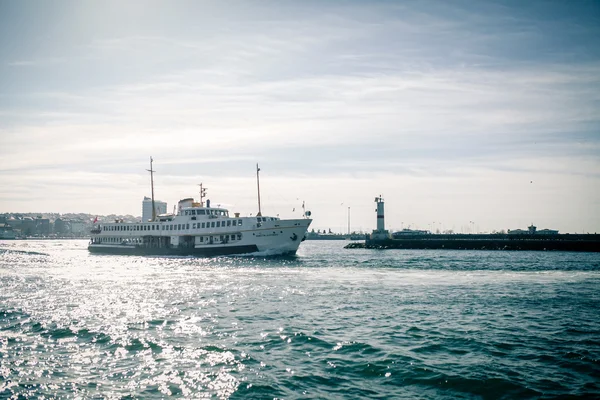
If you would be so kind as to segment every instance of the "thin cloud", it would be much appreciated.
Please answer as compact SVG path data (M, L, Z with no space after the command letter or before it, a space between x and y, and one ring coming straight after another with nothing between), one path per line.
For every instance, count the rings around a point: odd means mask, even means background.
M510 196L519 197L523 188L510 182L544 182L544 189L536 194L558 199L548 203L542 217L554 222L550 215L559 211L571 195L585 199L582 209L598 202L598 137L600 94L600 56L596 50L583 51L598 31L583 15L576 24L567 12L563 18L560 4L538 13L535 6L514 7L505 3L458 4L430 1L411 4L366 3L328 4L281 3L275 7L258 4L211 5L200 14L175 4L167 10L124 7L114 16L110 32L97 23L106 12L102 4L82 5L70 11L82 24L66 24L67 37L50 32L43 51L37 51L31 38L22 37L22 53L12 50L2 57L0 111L0 180L5 188L0 194L0 207L16 207L15 194L35 199L37 187L48 185L58 194L50 202L66 209L82 203L101 209L115 203L100 204L89 192L123 196L118 206L133 214L147 185L144 170L150 154L160 167L159 179L170 204L178 200L176 195L188 196L196 181L203 178L222 197L236 197L233 203L248 212L254 207L252 165L260 161L277 191L265 184L265 194L282 214L300 196L316 206L322 228L335 221L330 199L342 202L355 197L358 187L369 203L372 193L386 192L390 200L425 218L437 208L464 220L480 204L508 201L506 219L537 211L532 208L520 209ZM412 206L401 201L406 185L412 189ZM569 229L569 217L581 221L582 216L566 215L557 228ZM368 214L352 217L366 228L370 220ZM294 200L277 200L277 192ZM427 196L437 199L427 206ZM444 195L453 205L443 204ZM77 187L87 191L77 196Z

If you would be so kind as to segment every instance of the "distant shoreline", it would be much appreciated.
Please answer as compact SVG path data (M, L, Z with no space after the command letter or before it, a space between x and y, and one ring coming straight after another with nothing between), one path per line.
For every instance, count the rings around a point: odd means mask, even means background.
M0 238L0 240L7 241L13 241L34 240L88 240L90 239L89 235L88 237L32 237L4 238Z

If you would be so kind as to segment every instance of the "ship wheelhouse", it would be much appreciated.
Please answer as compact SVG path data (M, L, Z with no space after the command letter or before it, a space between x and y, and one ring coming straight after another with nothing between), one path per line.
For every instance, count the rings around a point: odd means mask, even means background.
M213 208L195 207L190 208L182 209L180 215L184 216L197 217L205 216L210 217L229 217L229 212L227 209Z

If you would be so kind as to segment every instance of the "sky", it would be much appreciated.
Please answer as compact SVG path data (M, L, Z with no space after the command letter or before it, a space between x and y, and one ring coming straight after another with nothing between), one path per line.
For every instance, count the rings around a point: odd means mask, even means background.
M301 218L303 202L312 215L314 229L370 231L376 227L375 196L384 196L388 230L407 228L477 232L523 228L531 224L564 232L600 232L600 1L556 1L210 1L0 1L0 212L75 212L141 215L142 197L150 195L149 158L154 157L156 198L167 202L170 210L179 199L198 196L198 183L203 183L212 202L244 215L257 213L256 164L260 165L262 215Z

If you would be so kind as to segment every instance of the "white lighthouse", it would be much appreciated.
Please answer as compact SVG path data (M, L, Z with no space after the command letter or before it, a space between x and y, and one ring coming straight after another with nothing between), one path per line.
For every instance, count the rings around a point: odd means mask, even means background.
M384 213L384 203L383 199L380 194L380 196L375 198L375 202L377 203L377 210L376 208L377 216L377 229L372 232L371 236L371 240L382 240L390 238L389 231L385 230Z

